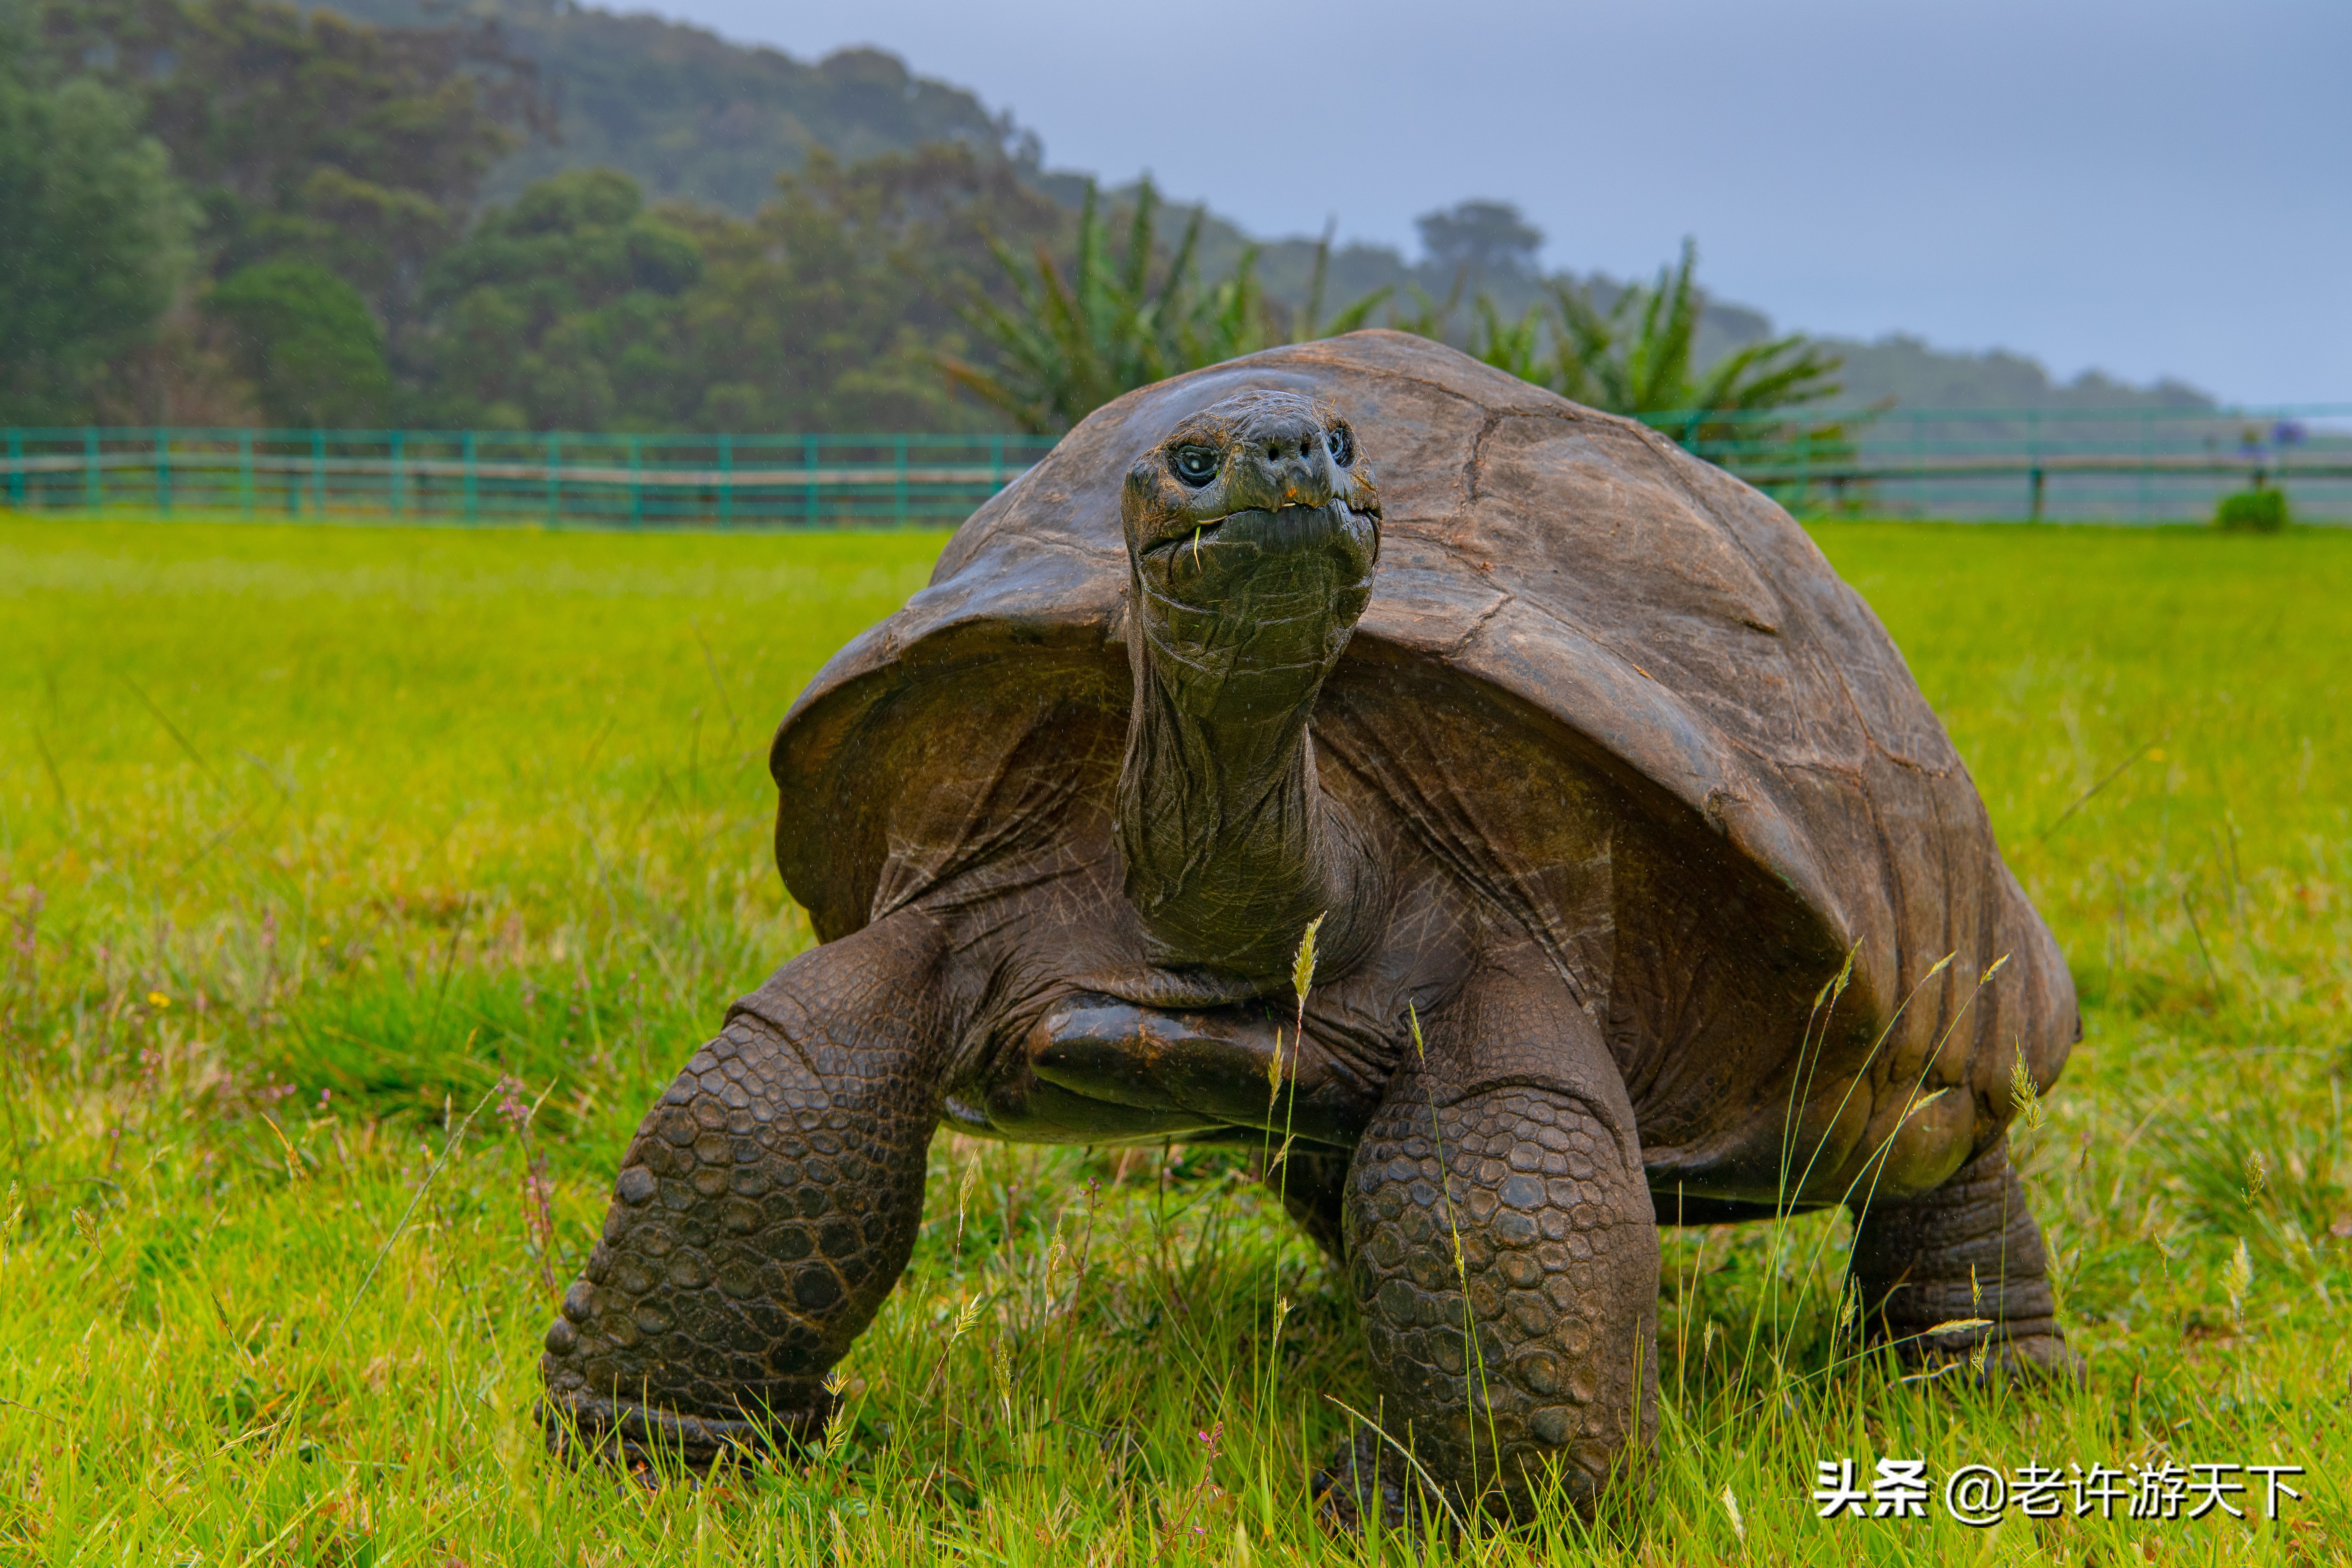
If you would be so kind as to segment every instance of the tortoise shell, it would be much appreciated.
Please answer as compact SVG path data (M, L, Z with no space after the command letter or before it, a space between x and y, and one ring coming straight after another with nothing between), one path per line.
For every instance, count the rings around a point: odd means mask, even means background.
M824 940L845 935L1001 845L1011 816L1038 817L1034 795L1015 813L994 795L1009 755L1070 754L1063 785L1073 811L1108 787L1130 700L1119 489L1129 462L1187 416L1247 387L1287 388L1325 399L1350 420L1377 474L1385 515L1374 595L1315 711L1316 745L1405 816L1432 850L1537 931L1587 1007L1604 1019L1636 1105L1653 1187L1738 1197L1799 1187L1817 1200L1864 1177L1900 1189L1932 1186L2007 1123L2014 1058L2046 1087L2080 1032L2072 983L2053 940L2002 860L1971 779L1881 623L1782 507L1636 422L1587 409L1419 336L1368 331L1257 353L1135 391L1098 410L956 531L924 591L836 654L793 704L773 741L779 869ZM1597 802L1622 826L1600 872L1561 819ZM1790 1172L1791 1116L1822 1152Z

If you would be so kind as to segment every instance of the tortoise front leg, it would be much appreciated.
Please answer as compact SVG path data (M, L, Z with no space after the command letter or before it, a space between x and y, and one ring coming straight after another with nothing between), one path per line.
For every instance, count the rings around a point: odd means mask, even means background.
M1659 1243L1626 1092L1597 1027L1528 948L1475 977L1428 1042L1427 1056L1399 1074L1355 1156L1344 1200L1349 1258L1368 1331L1386 1436L1362 1430L1321 1486L1326 1510L1348 1526L1375 1507L1402 1525L1415 1489L1395 1444L1404 1444L1460 1506L1519 1517L1554 1484L1576 1507L1588 1508L1613 1469L1654 1439Z
M704 1465L725 1447L757 1447L764 1437L801 1437L821 1427L831 1405L822 1380L876 1312L908 1262L919 1224L928 1142L938 1118L950 1002L942 995L946 945L929 918L909 910L798 957L732 1008L721 1034L697 1053L643 1121L625 1157L600 1240L545 1339L543 1421L559 1447L574 1431L592 1447L634 1461L658 1448Z
M2003 1370L2076 1376L2082 1366L2057 1323L2043 1241L2010 1160L2005 1133L1933 1191L1907 1200L1857 1200L1853 1206L1857 1226L1849 1270L1862 1294L1871 1335L1913 1363L1965 1358L1985 1344L1990 1363ZM1990 1325L1928 1336L1937 1323L1990 1319Z

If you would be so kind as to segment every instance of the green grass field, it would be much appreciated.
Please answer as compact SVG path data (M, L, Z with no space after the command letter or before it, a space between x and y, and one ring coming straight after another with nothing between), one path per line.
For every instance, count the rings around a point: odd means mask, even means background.
M545 1459L532 1419L539 1337L595 1232L620 1152L641 1110L737 995L811 940L768 863L767 735L825 655L920 584L941 535L625 537L0 520L0 1563L1318 1563L1405 1552L1329 1542L1308 1518L1305 1480L1370 1386L1344 1292L1232 1161L936 1143L926 1227L908 1276L848 1363L850 1409L816 1461L656 1490ZM1669 1234L1662 1290L1663 1428L1644 1503L1435 1550L1434 1561L2324 1563L2352 1554L2352 1169L2342 1083L2352 1056L2352 535L1832 524L1816 537L1886 621L1975 773L2012 863L2073 959L2088 1031L2040 1127L2016 1134L2091 1385L2044 1394L1906 1382L1838 1335L1843 1218ZM2038 1519L1818 1521L1809 1496L1820 1459L1924 1457L1934 1478L1962 1465L2302 1464L2301 1498L2266 1523L2257 1479L2238 1520Z

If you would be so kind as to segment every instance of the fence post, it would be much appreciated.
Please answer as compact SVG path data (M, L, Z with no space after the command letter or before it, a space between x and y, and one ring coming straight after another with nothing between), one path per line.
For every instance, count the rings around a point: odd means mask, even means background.
M327 509L327 492L325 483L325 437L323 429L314 427L311 432L312 443L312 510L315 516L321 521L325 519Z
M631 476L631 525L633 529L641 529L644 522L644 495L641 476L641 436L633 433L628 436L629 468Z
M2039 409L2028 409L2028 448L2030 503L2029 521L2037 523L2042 521L2043 506L2043 472L2041 461Z
M558 526L561 506L561 479L560 470L562 442L561 432L550 431L547 441L546 522L551 529Z
M85 505L89 510L96 511L102 509L102 486L98 430L93 426L86 426L84 430L84 470Z
M7 448L9 462L8 491L11 506L21 510L24 504L25 479L22 464L22 431L12 426L7 432Z
M238 447L239 461L239 499L241 514L250 520L254 508L254 479L252 431L246 429L239 432Z
M894 442L895 500L896 522L903 527L908 521L908 440L904 433L896 436Z
M730 435L722 434L719 437L719 464L722 477L719 493L719 514L722 529L731 528L733 494L732 475L732 439Z
M390 481L393 512L395 517L404 516L406 509L404 451L404 432L399 429L389 432L390 454Z
M815 476L819 438L813 435L803 435L803 466L806 475L803 491L803 522L806 525L814 525L817 518L818 489Z
M463 448L463 517L469 524L478 519L477 435L470 429L464 433Z
M992 435L990 441L990 469L991 493L1002 489L1004 483L1003 437L1000 434Z
M170 447L168 430L156 426L152 433L154 451L154 505L159 511L168 515L172 509L172 477L170 464Z
M2140 409L2140 521L2147 521L2149 510L2149 480L2152 477L2148 443L2155 432L2155 409Z

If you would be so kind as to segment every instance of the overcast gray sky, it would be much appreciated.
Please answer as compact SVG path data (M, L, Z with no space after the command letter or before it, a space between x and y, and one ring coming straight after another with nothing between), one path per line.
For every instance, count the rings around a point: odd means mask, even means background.
M1971 0L1927 5L1892 0L1675 0L1518 4L1507 0L1193 0L1142 5L1055 0L990 8L961 0L657 0L656 10L806 56L871 42L1011 111L1043 137L1048 163L1123 181L1149 170L1172 196L1207 201L1260 235L1339 230L1416 250L1412 216L1468 195L1516 200L1548 235L1550 266L1645 275L1693 235L1707 287L1798 329L1865 337L1902 329L1949 348L2007 347L2037 356L2062 376L2093 366L2137 382L2175 374L2234 401L2352 401L2352 0Z

